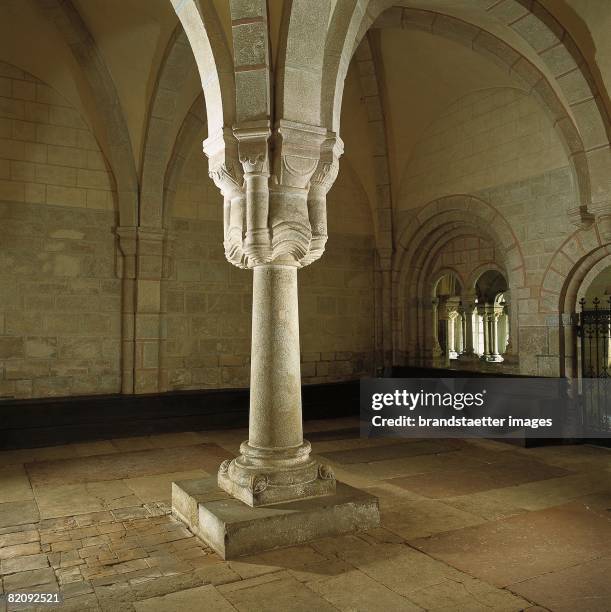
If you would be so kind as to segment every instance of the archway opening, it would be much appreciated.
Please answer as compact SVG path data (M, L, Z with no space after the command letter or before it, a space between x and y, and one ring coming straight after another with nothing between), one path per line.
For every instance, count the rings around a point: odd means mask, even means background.
M475 314L474 337L473 341L475 353L486 363L500 363L504 361L503 355L507 352L510 336L508 288L507 282L504 276L496 270L488 270L481 275L475 285L477 309Z
M442 356L446 364L458 358L464 349L464 331L461 298L463 288L459 279L454 273L450 272L442 276L435 284L433 294L433 355L438 358Z

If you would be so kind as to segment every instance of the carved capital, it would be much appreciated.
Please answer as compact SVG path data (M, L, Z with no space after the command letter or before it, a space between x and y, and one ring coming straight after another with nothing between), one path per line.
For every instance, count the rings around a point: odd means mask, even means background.
M339 170L339 159L343 153L344 147L343 142L338 136L330 131L322 144L321 148L320 157L316 169L311 178L311 189L319 190L326 195L336 180Z
M343 141L332 132L328 132L321 145L319 159L315 170L310 179L310 184L308 196L308 211L312 237L309 251L302 261L302 265L307 265L320 258L324 252L327 240L327 222L326 199L327 194L337 177L339 169L339 158L343 152Z
M236 197L232 198L225 198L224 207L224 243L225 255L228 261L239 268L243 268L247 267L244 249L244 196L240 194Z
M280 120L275 132L274 155L274 182L279 185L294 188L305 189L309 186L310 180L318 165L321 154L321 146L327 135L326 129L315 126L303 124L285 120Z
M238 144L231 130L226 127L209 136L203 143L203 150L209 160L209 175L224 197L233 197L243 189L243 178L238 155Z
M327 238L326 195L337 176L343 143L335 134L317 126L281 120L273 131L273 142L269 120L241 123L232 130L223 129L212 135L204 143L204 150L210 161L210 175L224 196L224 243L226 259L238 267L251 267L276 260L291 261L300 266L306 265L322 256ZM270 178L270 150L273 150L273 173Z
M301 261L308 253L312 236L308 216L307 195L305 190L283 186L273 186L270 190L270 221L272 233L272 259L284 258L288 257L293 259L301 265Z
M476 301L477 297L475 292L471 291L466 291L461 296L461 300L464 310L466 314L473 314L477 308L477 303Z
M268 150L271 133L269 121L265 121L251 122L235 127L233 131L236 138L239 144L239 160L242 165L244 172L248 175L269 175L269 154Z
M242 189L242 179L239 164L236 160L227 160L226 162L215 167L210 167L209 175L224 197L234 197Z

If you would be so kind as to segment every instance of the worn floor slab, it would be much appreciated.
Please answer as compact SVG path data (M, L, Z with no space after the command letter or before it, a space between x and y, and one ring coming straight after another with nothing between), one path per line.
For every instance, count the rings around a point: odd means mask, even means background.
M313 542L224 561L170 515L171 481L214 475L221 460L236 453L247 431L192 432L131 438L0 453L0 543L1 591L59 591L65 599L61 612L196 609L241 610L342 610L529 611L610 610L609 575L611 568L611 451L590 446L554 447L523 449L487 440L445 442L359 439L356 420L306 422L315 453L326 455L340 477L380 499L382 527L361 534L321 538Z

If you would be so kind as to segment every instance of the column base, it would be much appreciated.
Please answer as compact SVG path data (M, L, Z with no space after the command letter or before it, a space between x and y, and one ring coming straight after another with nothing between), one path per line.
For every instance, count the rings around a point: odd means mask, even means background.
M191 531L208 545L225 560L278 548L300 544L319 538L339 535L376 528L380 523L378 498L339 482L334 494L255 508L248 506L217 487L216 478L205 478L172 483L172 510L174 515L185 523Z
M310 457L311 447L309 442L304 440L301 446L288 449L262 449L251 446L248 442L242 443L239 456L232 460L225 460L219 468L217 484L219 488L252 507L256 507L302 499L306 497L314 497L334 494L336 487L335 475L329 466L317 462Z
M482 355L481 359L489 363L500 363L504 361L503 357L501 355L497 354L490 354L488 355Z

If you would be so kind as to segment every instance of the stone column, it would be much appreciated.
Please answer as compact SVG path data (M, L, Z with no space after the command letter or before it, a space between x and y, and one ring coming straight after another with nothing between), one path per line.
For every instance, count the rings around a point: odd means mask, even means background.
M486 305L484 309L484 339L485 349L482 357L485 361L493 363L503 362L503 359L499 353L498 342L498 321L501 314L501 310L498 306L492 305Z
M475 294L471 292L462 295L461 299L463 307L464 325L464 336L463 340L464 344L464 349L459 358L462 361L472 361L476 360L474 335L475 331L474 324L474 318L477 312L477 307Z
M498 338L499 330L498 328L499 314L495 312L490 314L491 322L491 352L493 356L499 355L498 342Z
M431 303L432 303L432 356L434 361L438 360L442 356L443 352L439 342L439 335L438 331L439 321L438 315L439 307L439 298L434 298Z
M492 314L492 330L493 334L492 355L494 362L502 362L503 360L501 353L499 341L499 323L500 319L503 315L503 309L501 306L495 305L494 310Z
M218 486L234 497L253 507L334 493L335 477L328 466L317 463L310 455L310 443L303 439L302 424L298 301L298 269L319 258L323 253L326 240L326 194L337 174L337 161L341 152L341 142L318 128L282 122L273 136L275 141L273 167L269 158L270 127L265 121L234 130L239 146L239 160L243 169L243 186L237 171L238 164L227 159L227 147L223 151L222 165L215 165L218 140L205 141L205 149L211 160L211 174L225 197L225 250L230 263L253 270L253 300L249 435L240 448L240 457L221 463L218 475Z
M483 305L478 309L478 313L482 318L484 342L483 354L481 355L480 359L487 360L487 358L490 354L490 330L489 319L487 305Z
M301 543L311 540L379 526L378 500L367 493L336 483L332 469L313 458L302 432L297 270L321 257L326 240L326 195L336 178L343 144L336 134L318 126L320 119L320 99L315 87L303 87L298 99L299 114L308 124L285 119L286 101L283 72L298 80L300 70L280 66L276 105L272 103L272 75L269 54L267 3L262 0L233 0L229 3L232 31L234 72L226 62L222 40L211 46L208 32L223 32L211 2L172 0L198 60L203 86L210 89L212 104L207 103L210 135L204 143L210 174L224 196L224 251L230 264L253 271L253 299L249 437L237 458L222 462L216 479L197 479L172 483L172 512L187 523L188 527L225 559ZM301 52L293 48L284 54L291 68ZM275 504L265 511L252 507ZM215 68L220 68L220 92ZM296 28L304 26L297 18ZM235 80L235 94L230 90Z
M287 258L254 267L249 439L240 446L241 455L233 461L223 463L219 472L219 486L251 506L267 504L335 492L335 482L331 471L310 458L311 444L303 439L302 424L297 274L297 262Z
M448 315L447 332L447 354L448 360L456 359L457 355L455 348L455 335L456 313L451 311Z
M456 337L455 342L455 349L458 357L463 353L464 349L464 337L463 333L464 327L464 320L462 308L459 308L456 315L455 330Z

